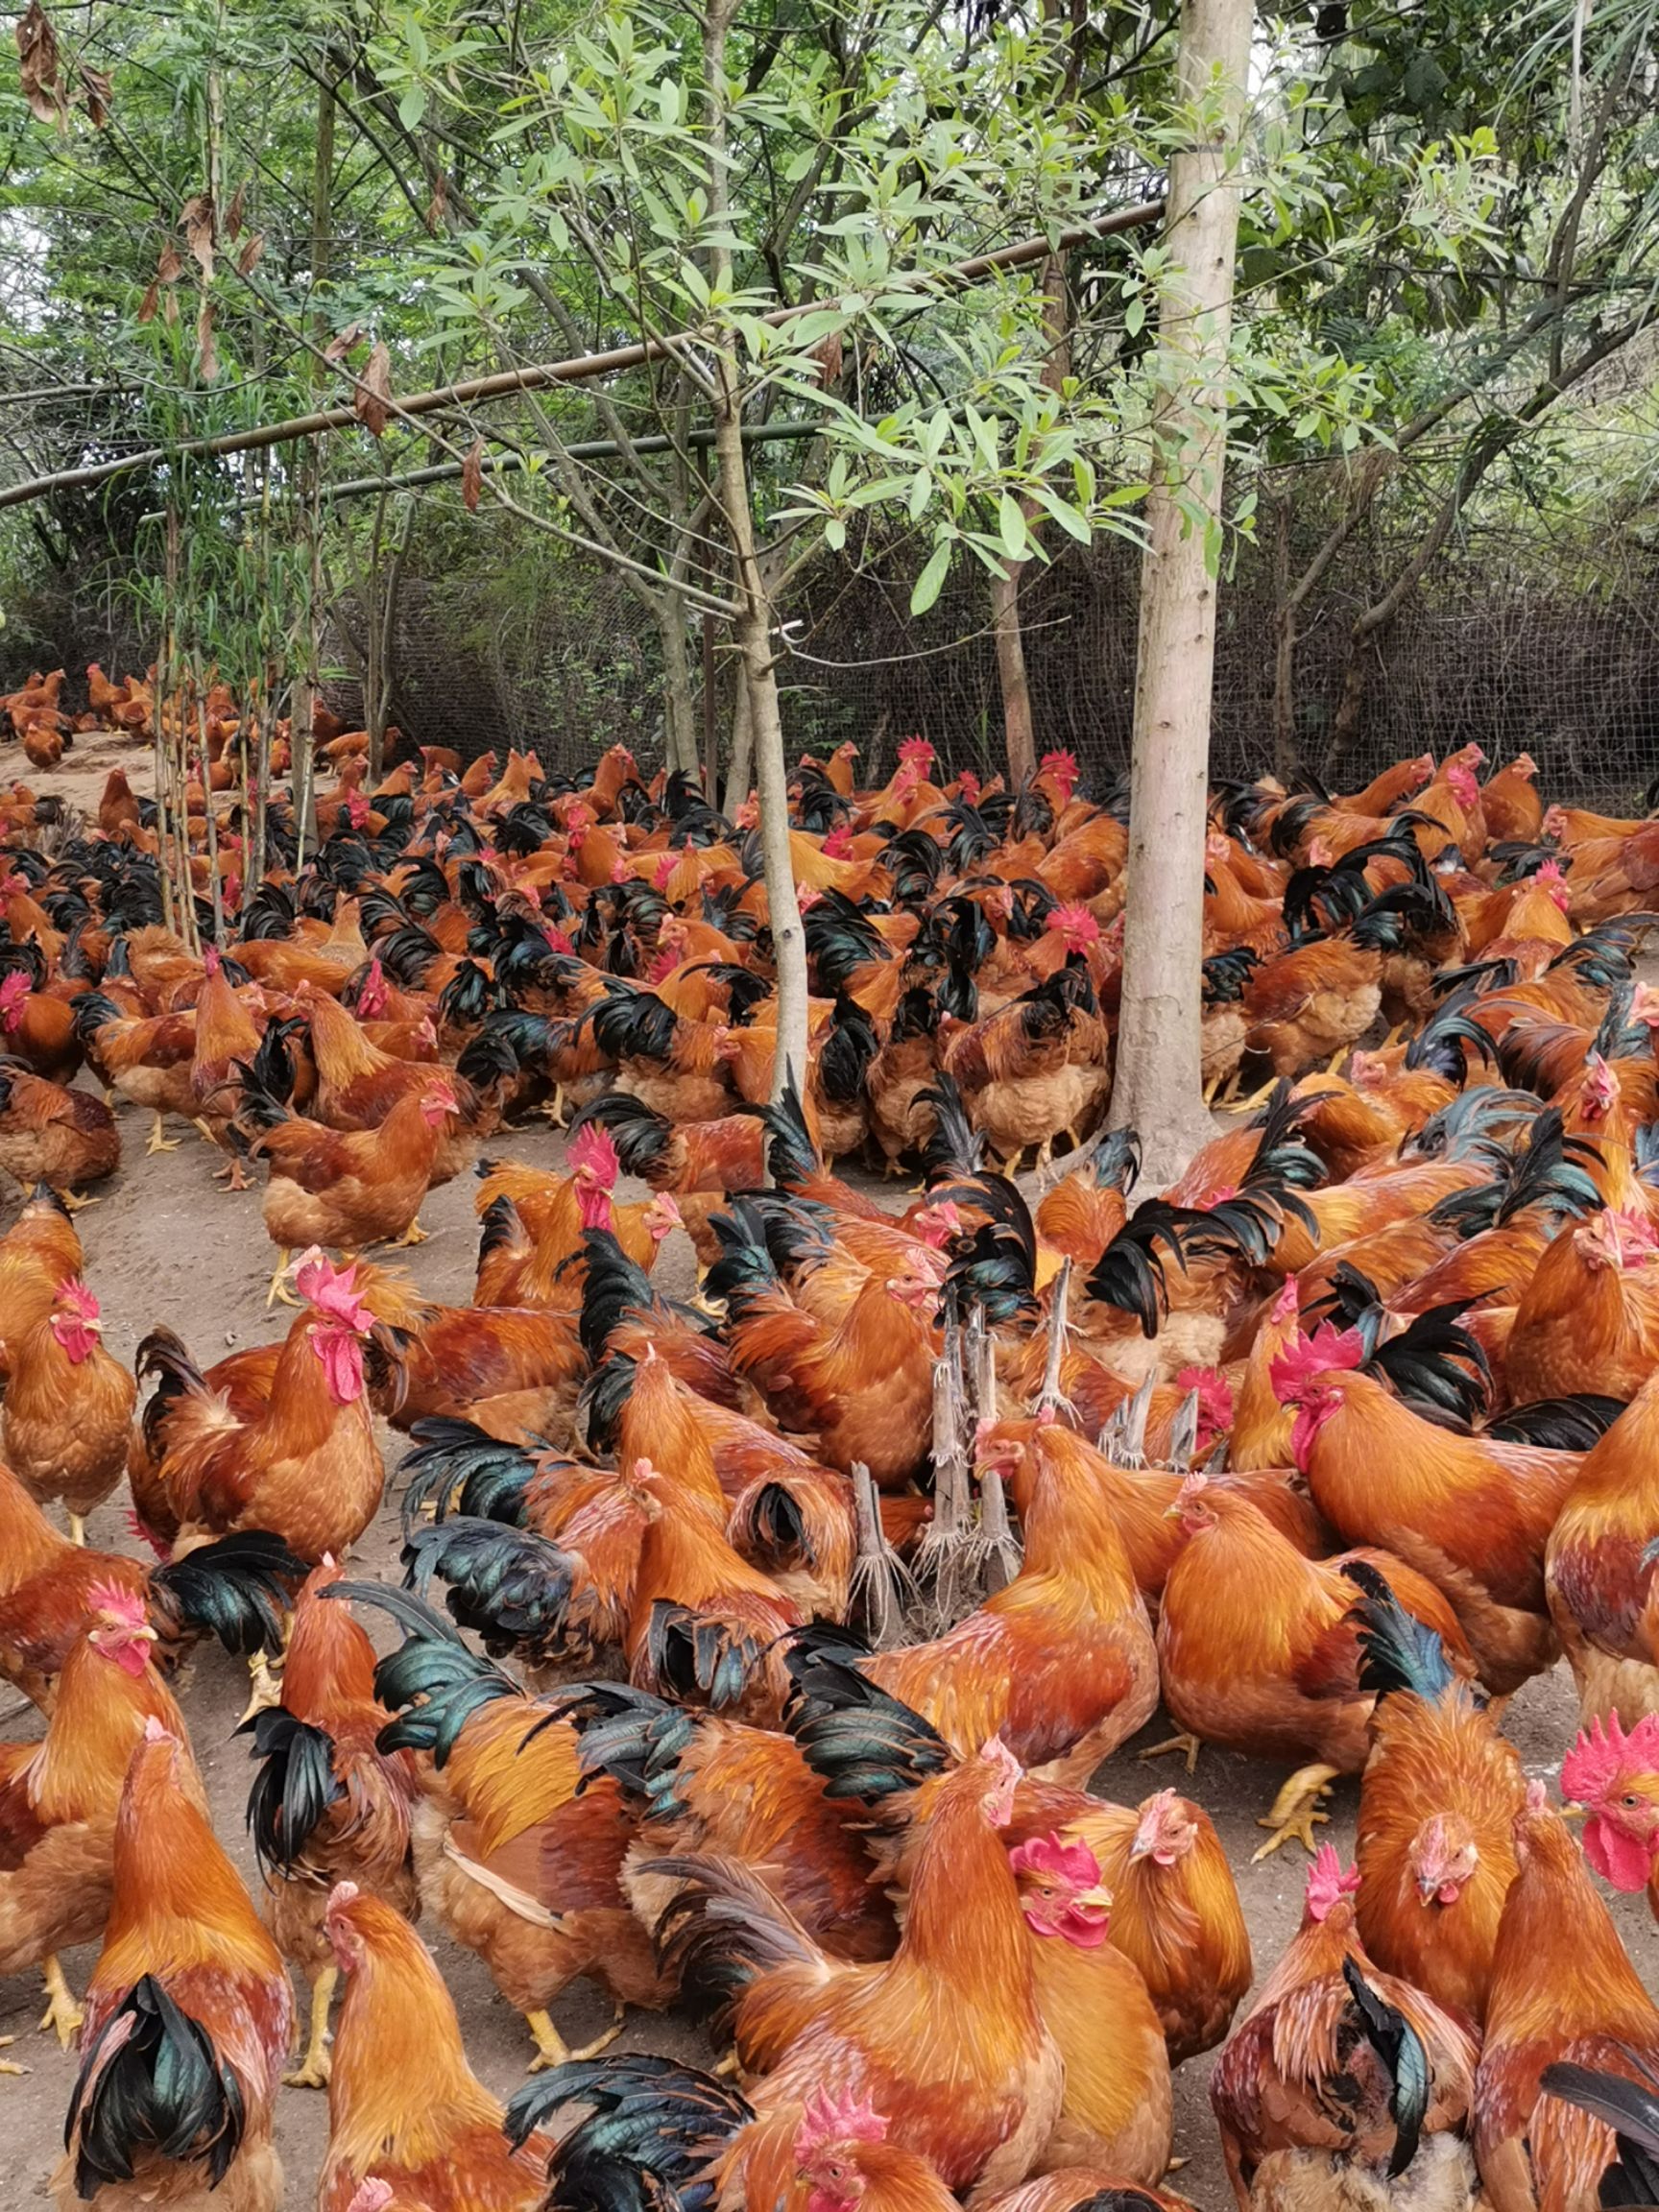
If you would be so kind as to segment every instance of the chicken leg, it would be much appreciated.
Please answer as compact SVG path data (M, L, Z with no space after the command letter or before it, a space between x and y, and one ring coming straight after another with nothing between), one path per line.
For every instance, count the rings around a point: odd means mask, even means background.
M286 1287L285 1281L292 1256L291 1248L279 1248L277 1263L271 1276L266 1301L266 1310L277 1303L296 1307L301 1303Z
M1142 1751L1137 1756L1143 1761L1179 1753L1185 1758L1188 1775L1194 1773L1202 1743L1200 1738L1190 1732L1182 1732Z
M529 2011L524 2016L537 2045L538 2055L528 2070L533 2073L592 2058L611 2046L621 2032L625 2019L625 2008L619 2003L611 2028L585 2046L575 2051L566 2046L545 2010Z
M1251 1856L1254 1864L1276 1851L1290 1838L1300 1841L1310 1856L1316 1851L1312 1826L1328 1822L1329 1815L1320 1807L1330 1782L1337 1778L1340 1769L1314 1763L1298 1770L1287 1780L1276 1797L1270 1811L1257 1824L1272 1831L1268 1840Z
M338 1979L338 1968L331 1964L321 1969L312 1982L309 2035L303 2059L297 2070L283 2074L285 2085L301 2088L325 2088L328 2084L331 2069L328 2024L331 2002Z
M99 1203L98 1198L77 1193L69 1189L63 1189L56 1193L62 1207L71 1214L77 1213Z
M70 1510L67 1515L69 1538L78 1547L84 1548L86 1543L84 1516Z
M245 1726L260 1712L276 1707L281 1700L281 1685L279 1677L280 1654L278 1655L277 1670L274 1670L268 1653L262 1648L248 1661L252 1689L249 1703L240 1719L237 1726Z
M0 2060L0 2076L25 2076L30 2072L28 2068L8 2060ZM10 2048L15 2043L16 2037L8 2035L0 2038L0 2048Z
M408 1226L401 1236L387 1240L387 1249L392 1250L410 1247L428 1240L428 1234L421 1229L417 1216Z
M146 1157L160 1153L176 1151L181 1148L181 1141L167 1139L164 1134L164 1118L158 1110L154 1113L153 1126L146 1148Z
M83 2024L84 2016L68 1986L57 1955L48 1955L42 1962L42 1977L48 1999L47 2010L39 2022L39 2031L55 2030L62 2050L67 2050Z

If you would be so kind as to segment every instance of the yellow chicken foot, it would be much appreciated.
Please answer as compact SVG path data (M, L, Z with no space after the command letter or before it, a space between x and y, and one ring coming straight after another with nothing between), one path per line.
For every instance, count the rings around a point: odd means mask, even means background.
M611 2046L622 2032L626 2009L618 2004L612 2027L586 2046L573 2050L565 2045L545 2010L527 2012L524 2016L537 2046L538 2055L528 2069L532 2073L549 2069L569 2062L579 2062L591 2058Z
M70 1540L77 1546L84 1548L86 1542L84 1517L71 1510L67 1516Z
M291 1248L280 1248L277 1263L271 1277L266 1302L267 1310L276 1303L297 1307L301 1302L287 1289L285 1279L289 1269L292 1255Z
M68 1986L57 1955L49 1955L42 1962L42 1976L48 1999L48 2008L39 2023L39 2032L56 2031L61 2049L66 2051L84 2023L84 2014Z
M552 1125L559 1128L568 1127L568 1102L561 1085L555 1084L552 1099L544 1104L543 1112Z
M248 1663L252 1683L252 1695L248 1705L237 1725L246 1725L256 1714L280 1704L281 1689L279 1673L273 1669L269 1655L262 1647Z
M1340 1062L1350 1053L1351 1046L1344 1045L1335 1051L1326 1065L1326 1071L1334 1073Z
M1204 1087L1202 1094L1203 1102L1207 1109L1214 1107L1216 1094L1223 1080L1221 1075L1217 1074Z
M224 1177L226 1191L245 1190L253 1188L242 1159L232 1156L223 1166L212 1171L215 1182Z
M1194 1773L1201 1745L1201 1738L1189 1732L1182 1732L1157 1744L1142 1750L1137 1756L1143 1761L1178 1753L1185 1757L1188 1775Z
M1314 1825L1328 1822L1329 1815L1320 1808L1329 1784L1337 1777L1340 1770L1317 1763L1300 1769L1289 1778L1279 1792L1267 1815L1259 1819L1258 1824L1272 1831L1268 1840L1252 1855L1252 1863L1261 1862L1292 1838L1301 1842L1310 1856L1315 1852Z
M0 2075L5 2075L21 2077L27 2075L29 2069L21 2065L6 2060L0 2060ZM16 2038L10 2035L0 2037L0 2048L8 2048L14 2044Z
M735 2079L740 2071L740 2061L735 2046L712 2067L712 2071L717 2079Z
M388 1240L386 1248L390 1250L411 1247L428 1240L428 1234L421 1228L418 1217L409 1224L403 1235Z
M168 1140L164 1134L164 1117L158 1112L155 1112L153 1125L146 1148L146 1156L181 1149L181 1140Z
M1227 1102L1227 1110L1231 1113L1247 1113L1258 1109L1270 1099L1276 1087L1277 1079L1262 1087L1258 1092L1243 1099L1234 1098Z
M97 1198L76 1193L71 1190L65 1189L56 1193L60 1203L66 1211L72 1214L80 1212L100 1202Z
M338 1978L338 1969L331 1964L321 1970L312 1983L309 2036L303 2059L298 2069L283 2075L284 2084L299 2088L325 2088L328 2084L331 2069L328 2028L329 2011Z
M1033 1172L1040 1174L1046 1168L1052 1156L1053 1138L1046 1137L1040 1144L1033 1166Z
M1004 1160L1000 1172L1006 1179L1012 1179L1018 1171L1020 1162L1026 1148L1025 1144L1018 1144Z

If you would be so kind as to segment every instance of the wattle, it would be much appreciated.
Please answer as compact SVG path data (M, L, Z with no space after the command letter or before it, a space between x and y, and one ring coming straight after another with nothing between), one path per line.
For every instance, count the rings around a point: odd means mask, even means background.
M363 1395L364 1374L361 1345L355 1336L332 1331L318 1331L311 1337L312 1347L324 1368L327 1389L334 1404L345 1406L355 1402Z
M1627 1893L1639 1892L1647 1885L1651 1866L1650 1851L1638 1839L1625 1834L1599 1815L1588 1822L1584 1834L1584 1850L1593 1867L1618 1890Z

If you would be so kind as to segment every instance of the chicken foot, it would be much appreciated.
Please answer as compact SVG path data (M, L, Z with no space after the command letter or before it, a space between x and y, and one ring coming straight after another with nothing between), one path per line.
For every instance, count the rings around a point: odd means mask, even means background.
M301 1302L287 1289L285 1281L292 1260L292 1248L280 1247L278 1260L271 1277L266 1301L266 1310L278 1303L298 1308Z
M249 1670L252 1680L252 1692L249 1703L237 1725L246 1726L259 1712L276 1707L280 1703L281 1694L280 1671L284 1653L278 1652L275 1669L269 1655L263 1647L249 1660Z
M72 1190L66 1188L54 1192L63 1208L72 1214L101 1202L95 1197L77 1193Z
M391 1250L407 1248L429 1240L428 1233L421 1229L418 1215L399 1237L386 1240L386 1249Z
M586 2046L573 2050L566 2046L545 2010L527 2011L524 2016L537 2046L538 2055L528 2070L533 2073L592 2058L611 2046L621 2033L625 2021L625 2007L618 2003L612 2026Z
M68 1986L57 1955L48 1955L42 1962L42 1977L48 1999L47 2010L39 2022L39 2032L55 2031L61 2049L66 2051L84 2023L84 2016Z
M181 1149L181 1140L168 1140L164 1134L164 1116L157 1110L154 1115L152 1130L146 1147L146 1157Z
M0 2060L0 2076L24 2077L31 2071L27 2067L6 2060ZM10 2035L0 2036L0 2048L10 2048L15 2043L16 2037Z
M1298 1770L1283 1786L1267 1815L1259 1819L1258 1824L1272 1831L1268 1840L1252 1855L1252 1863L1261 1862L1294 1837L1311 1856L1316 1849L1312 1827L1329 1821L1329 1815L1321 1807L1330 1783L1338 1777L1340 1769L1315 1763Z
M308 2039L303 2058L299 2068L283 2075L284 2084L298 2088L324 2088L327 2086L331 2071L330 2038L328 2029L331 2002L338 1980L338 1969L330 1963L320 1970L311 1984L311 2004Z
M1195 1772L1199 1753L1202 1747L1202 1739L1190 1732L1181 1732L1158 1743L1142 1750L1137 1756L1144 1762L1167 1755L1180 1754L1185 1758L1187 1771L1190 1776Z

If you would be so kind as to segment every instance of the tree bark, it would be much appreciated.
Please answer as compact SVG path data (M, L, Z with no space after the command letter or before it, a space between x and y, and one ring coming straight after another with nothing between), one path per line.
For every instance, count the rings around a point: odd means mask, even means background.
M1111 1121L1141 1132L1143 1183L1158 1189L1177 1175L1211 1127L1202 1102L1200 1044L1203 875L1216 603L1212 542L1220 516L1226 430L1226 384L1238 211L1232 163L1242 114L1253 14L1250 0L1184 0L1177 79L1182 107L1212 115L1210 128L1171 156L1167 252L1170 270L1160 309L1161 393L1153 413L1157 452L1141 595L1122 993ZM1224 114L1217 116L1211 86L1218 73L1227 90Z
M742 394L735 350L729 333L723 330L714 342L716 493L730 541L739 612L734 623L754 749L765 882L777 984L777 1036L771 1094L775 1102L792 1083L804 1094L807 1075L808 979L805 945L793 875L785 757L771 633L770 600L757 553L741 426ZM726 46L738 0L714 0L704 20L704 66L709 151L709 174L711 293L729 299L733 288L733 256L728 240L729 180L726 103Z
M665 728L665 763L670 772L678 769L696 779L699 761L693 688L683 595L670 588L656 595L653 602L663 660Z
M1037 766L1036 741L1020 611L1020 591L1025 562L1005 561L992 582L991 600L1005 736L1006 764L1010 787L1016 789L1035 777ZM1070 305L1063 258L1050 254L1044 271L1044 325L1047 350L1042 381L1056 391L1070 372ZM1035 535L1041 511L1035 501L1023 497L1019 502L1028 529Z

